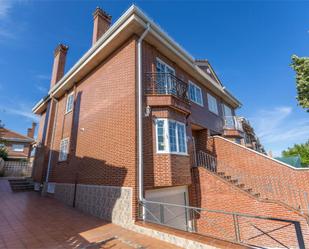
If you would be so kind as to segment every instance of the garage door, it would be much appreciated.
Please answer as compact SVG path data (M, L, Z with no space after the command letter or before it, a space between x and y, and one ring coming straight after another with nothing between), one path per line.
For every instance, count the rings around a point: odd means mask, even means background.
M161 204L147 203L145 210L145 219L148 221L162 224L179 229L184 230L190 230L189 227L188 211L183 207L178 207ZM166 188L158 190L154 190L146 191L146 200L163 203L167 203L180 205L187 206L187 186L184 187Z

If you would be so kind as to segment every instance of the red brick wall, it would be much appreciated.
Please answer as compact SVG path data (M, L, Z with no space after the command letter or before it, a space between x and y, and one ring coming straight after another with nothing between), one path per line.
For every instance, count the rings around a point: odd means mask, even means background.
M259 188L259 186L268 185L272 187L273 194L272 198L277 198L292 206L299 204L303 208L308 210L308 204L305 198L304 191L309 193L309 170L297 170L287 166L260 154L219 137L214 137L213 139L218 162L218 171L228 172L229 175L238 174L232 172L240 172L249 176L241 181L252 188L255 183L259 191L262 195L267 197L270 193L265 191L265 188ZM301 190L303 192L298 192L297 190Z
M297 212L287 208L277 203L264 201L260 201L221 179L201 167L193 169L196 183L195 187L197 191L193 198L200 207L212 210L220 210L230 212L261 216L273 217L285 220L292 220L300 222L304 239L309 244L309 227L306 219ZM234 233L233 216L207 212L203 212L198 218L196 223L198 232L203 233L210 234L214 236L232 239L235 239ZM266 236L260 236L251 240L247 239L261 233L249 224L252 223L264 231L269 231L288 224L283 222L241 217L239 218L241 239L249 243L262 245L266 247L276 247L281 246ZM269 234L290 247L294 248L296 241L295 231L293 225L270 233Z

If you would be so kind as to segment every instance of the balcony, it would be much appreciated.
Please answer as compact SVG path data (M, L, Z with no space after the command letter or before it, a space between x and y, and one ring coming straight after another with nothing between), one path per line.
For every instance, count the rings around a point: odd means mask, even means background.
M237 137L242 138L244 132L242 122L242 118L237 116L225 116L224 119L224 125L223 127L224 131L224 135L230 137Z
M145 86L145 93L147 97L147 105L152 106L169 106L185 112L190 112L190 106L188 96L188 84L184 82L178 78L174 75L169 73L146 73L145 76L146 83Z

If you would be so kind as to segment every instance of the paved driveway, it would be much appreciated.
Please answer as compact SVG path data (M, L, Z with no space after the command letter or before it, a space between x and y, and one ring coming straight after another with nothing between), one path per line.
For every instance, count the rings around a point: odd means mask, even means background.
M107 248L118 249L147 248L166 249L179 248L167 243L125 229L113 224L107 223L100 219L82 213L72 208L66 206L54 199L46 197L41 197L38 193L32 192L12 192L7 181L0 179L0 248L18 249L19 248L29 248L33 249L38 248L85 248L90 249Z

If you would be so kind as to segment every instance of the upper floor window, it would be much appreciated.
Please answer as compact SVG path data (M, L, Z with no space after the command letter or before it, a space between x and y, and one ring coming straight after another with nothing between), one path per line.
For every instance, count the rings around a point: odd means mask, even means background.
M66 139L62 139L60 143L59 161L63 161L67 160L69 145L69 138L64 138Z
M232 113L232 112L231 108L224 104L223 103L223 108L224 116L229 117L233 116Z
M16 152L23 152L24 150L24 145L22 144L13 144L12 146L12 150Z
M197 85L190 81L189 82L189 97L191 101L195 102L195 103L200 105L203 106L202 92L201 88L197 86Z
M211 95L212 94L207 93L208 105L209 111L210 111L218 115L219 114L218 111L218 107L216 98Z
M157 152L160 153L166 153L183 154L187 154L186 132L185 125L185 124L180 122L168 119L157 119L156 122L157 147Z
M73 110L74 98L74 92L70 93L67 97L66 108L66 113L68 113L72 111Z

